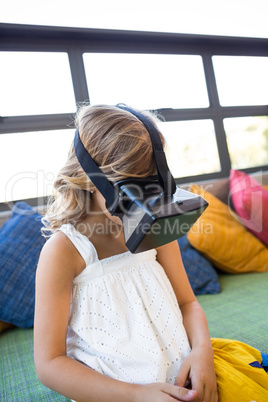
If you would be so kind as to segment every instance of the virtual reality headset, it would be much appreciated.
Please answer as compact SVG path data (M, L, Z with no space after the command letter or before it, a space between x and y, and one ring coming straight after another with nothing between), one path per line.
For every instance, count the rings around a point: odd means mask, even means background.
M80 138L78 130L76 130L74 144L76 155L80 164L85 172L106 200L106 207L111 214L120 217L123 227L125 243L127 247L133 254L162 246L186 234L209 204L200 196L180 188L176 183L168 167L160 136L156 128L148 118L124 105L119 104L117 107L133 114L144 124L150 136L157 170L157 175L147 177L142 179L128 178L115 183L109 181L85 148Z

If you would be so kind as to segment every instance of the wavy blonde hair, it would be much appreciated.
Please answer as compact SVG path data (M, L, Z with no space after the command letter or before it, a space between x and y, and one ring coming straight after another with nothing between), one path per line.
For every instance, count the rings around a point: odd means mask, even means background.
M114 182L129 177L142 178L156 173L156 167L153 155L152 146L149 134L144 125L137 117L130 113L114 106L102 105L82 106L76 115L76 126L79 132L81 140L90 155L110 181ZM59 172L54 184L54 195L43 221L45 227L42 233L47 236L66 223L71 223L75 226L84 219L90 211L90 192L96 189L93 183L83 170L79 163L72 144L66 163ZM156 126L156 117L149 113L141 112ZM164 146L164 137L159 133Z

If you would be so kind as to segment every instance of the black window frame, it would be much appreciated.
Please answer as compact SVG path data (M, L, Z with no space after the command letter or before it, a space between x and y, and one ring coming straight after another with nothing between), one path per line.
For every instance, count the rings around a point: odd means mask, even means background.
M68 54L75 98L77 104L90 100L83 59L83 53L127 53L197 55L202 57L209 102L209 106L200 108L174 109L163 108L156 110L168 121L211 119L214 124L221 169L217 172L184 177L176 179L178 184L194 181L201 181L228 177L231 168L231 164L223 122L225 118L252 116L268 116L268 105L226 106L220 105L212 59L213 56L255 56L268 57L268 39L262 38L229 37L221 36L181 34L174 33L78 28L58 27L0 23L0 51L57 52L64 52ZM0 116L0 134L8 134L34 131L64 129L70 128L70 117L74 119L74 115L67 114L52 114L21 116ZM248 173L268 171L268 165L264 165L242 169ZM33 205L40 204L40 199L26 200ZM3 202L0 206L0 210L7 209Z

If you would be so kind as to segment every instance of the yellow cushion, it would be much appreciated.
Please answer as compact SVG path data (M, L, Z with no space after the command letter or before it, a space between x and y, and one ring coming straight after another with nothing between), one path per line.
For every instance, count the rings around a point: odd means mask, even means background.
M196 185L191 185L191 191L202 196L208 201L209 205L205 212L201 216L188 233L187 237L190 244L203 254L209 260L217 267L229 273L238 273L256 271L268 271L268 248L242 225L239 221L239 217L223 203L210 193L205 191Z
M217 381L219 397L219 401L235 402L268 401L268 385L267 374L261 365L264 357L261 352L252 347L241 342L227 339L212 338L211 340L214 352L214 363Z

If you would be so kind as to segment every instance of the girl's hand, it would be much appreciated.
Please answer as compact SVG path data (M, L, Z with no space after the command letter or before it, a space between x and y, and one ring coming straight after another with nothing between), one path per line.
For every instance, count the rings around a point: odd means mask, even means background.
M184 360L180 368L175 381L175 385L181 387L185 387L190 380L191 388L197 391L197 397L193 400L196 402L200 402L204 401L209 402L218 402L217 384L215 372L214 368L213 349L209 347L198 347L200 348L193 349L190 353Z
M194 401L197 396L196 391L187 389L182 387L180 387L165 383L152 383L154 384L142 385L138 385L138 390L135 395L133 402L172 402L179 401L183 402Z

